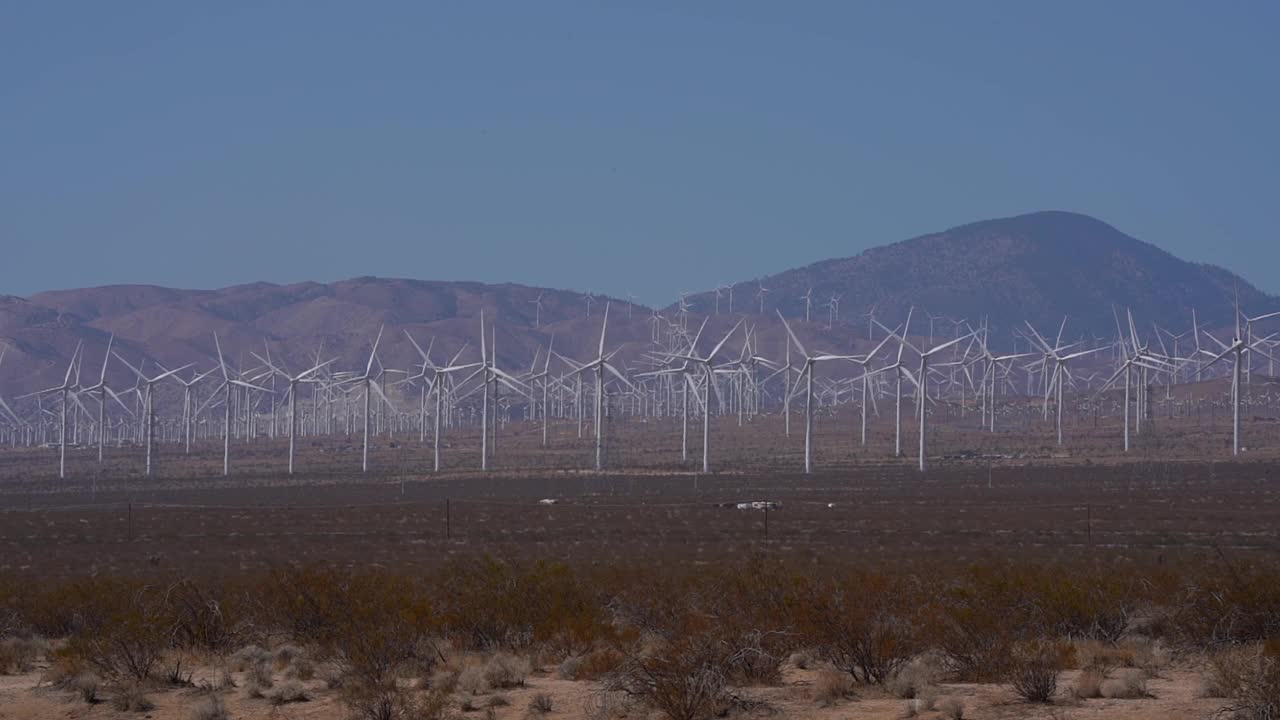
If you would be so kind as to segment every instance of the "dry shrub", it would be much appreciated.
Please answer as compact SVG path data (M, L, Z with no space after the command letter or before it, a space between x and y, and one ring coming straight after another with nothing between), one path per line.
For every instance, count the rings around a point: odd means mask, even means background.
M941 671L928 657L919 657L897 669L885 682L885 688L896 697L903 699L914 699L923 692L934 687L941 678Z
M917 697L908 700L905 705L901 717L908 718L918 717L921 713L930 712L935 709L937 697L935 689L926 689Z
M485 676L484 666L472 664L463 668L456 678L457 689L462 692L473 695L487 693L492 689Z
M360 720L436 720L443 717L448 703L448 695L437 692L415 693L410 689L392 684L373 686L360 678L343 688L343 701L354 717Z
M206 587L187 578L172 585L166 590L164 601L172 626L173 643L179 647L196 648L217 653L223 652L231 647L233 639L233 620L228 617L228 604L215 587Z
M316 675L316 665L308 658L303 656L295 659L287 666L286 673L286 677L306 682L312 680Z
M854 697L853 679L848 673L832 670L824 670L819 672L813 686L812 698L819 705L823 707L831 707L844 700Z
M209 694L204 697L193 706L190 716L191 720L230 720L230 715L221 696Z
M101 680L97 675L91 672L83 672L76 675L70 682L70 688L75 692L82 702L89 704L95 704L99 702L99 692L101 685Z
M136 684L150 678L159 666L172 638L172 626L160 592L148 586L132 588L104 584L102 593L92 599L77 617L72 634L65 649L67 656L92 668L102 676L116 683Z
M34 637L10 637L0 640L0 675L12 673L24 674L32 671L38 658L49 655L49 647L47 642L40 638Z
M237 672L243 672L254 666L266 663L270 657L270 653L259 645L251 644L243 647L234 652L228 659L229 668Z
M535 693L529 703L528 709L531 714L535 714L542 715L552 713L554 706L553 699L548 693Z
M1144 673L1138 669L1123 669L1118 671L1116 677L1104 681L1101 687L1102 696L1109 699L1138 699L1150 697L1148 690Z
M268 663L264 661L251 665L245 673L244 680L246 691L249 697L259 699L265 697L266 691L274 687L274 675Z
M1236 720L1273 720L1280 717L1280 659L1272 647L1261 647L1239 648L1217 654L1211 661L1211 682L1214 695L1229 698L1228 702L1218 713Z
M296 681L289 680L283 683L274 689L268 696L269 699L273 705L281 705L295 703L306 702L310 700L310 696L305 687Z
M125 712L148 712L154 709L154 703L148 696L142 684L138 682L126 682L113 687L111 702L112 707L118 711Z
M953 697L945 697L938 702L936 708L943 718L947 720L963 720L965 711L965 704L961 699Z
M1274 568L1233 567L1226 573L1199 578L1189 587L1177 604L1179 610L1174 621L1176 631L1186 640L1203 647L1209 647L1262 641L1280 636L1280 571Z
M729 669L730 679L734 684L741 686L764 685L776 685L781 679L782 665L786 657L785 651L779 642L784 633L749 630L738 635L736 640L731 641L737 651L734 655Z
M1071 692L1074 697L1080 700L1102 698L1102 686L1106 679L1105 673L1097 669L1090 668L1081 671L1073 687Z
M570 666L574 672L571 680L598 680L612 673L622 664L623 655L612 647L601 647L582 656L575 666Z
M1062 643L1037 641L1031 641L1017 645L1011 654L1006 673L1007 681L1024 701L1035 703L1050 703L1057 688L1058 676L1065 666L1069 655L1069 647Z
M504 695L493 695L488 699L487 704L488 707L505 707L510 705L510 700Z
M451 693L458 687L459 677L460 673L452 668L443 668L432 673L426 682L425 687L429 689L447 693Z
M605 690L601 690L587 694L583 701L583 715L586 720L621 720L631 716L632 702L630 698L622 693Z
M802 613L802 622L807 638L824 658L862 683L881 684L923 649L919 618L912 612L923 605L923 594L913 581L881 573L865 573L858 577L820 586L810 593Z
M528 659L501 652L489 658L483 668L483 677L488 687L492 689L506 689L523 686L527 677L531 671L531 664Z
M676 639L664 642L647 652L630 655L606 682L606 689L622 693L658 710L671 720L702 720L715 714L725 703L725 689L732 652L719 641L699 633L690 633Z
M584 659L580 656L569 656L562 661L557 668L557 674L561 679L568 680L578 680Z

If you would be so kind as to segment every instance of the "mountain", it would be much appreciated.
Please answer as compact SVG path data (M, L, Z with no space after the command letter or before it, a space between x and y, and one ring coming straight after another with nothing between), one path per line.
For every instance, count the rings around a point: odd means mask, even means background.
M45 292L26 298L0 296L0 347L8 347L0 368L0 392L9 396L59 384L78 341L85 343L81 372L88 385L99 374L108 339L114 335L114 350L135 366L145 359L154 372L156 361L170 368L190 362L205 370L216 365L215 331L230 365L247 369L261 365L250 353L266 356L269 348L273 361L297 372L309 366L322 346L324 358L339 357L342 369L363 366L380 325L385 327L378 355L386 367L405 368L421 361L404 333L408 330L424 349L434 340L432 359L442 364L469 343L468 358L477 353L480 310L490 325L496 317L498 359L504 367L527 367L534 353L555 338L555 349L572 357L593 353L606 300L612 303L609 336L611 345L649 340L648 310L617 299L595 297L589 318L582 293L516 285L361 277L327 284L310 282L287 285L257 283L214 290L188 290L134 285ZM118 384L134 384L127 368L113 360L111 374Z
M10 397L60 383L78 342L84 345L81 373L87 385L96 379L109 337L115 336L115 350L130 362L172 367L191 362L204 371L216 365L215 331L231 365L247 369L261 364L249 353L267 354L296 371L311 366L318 351L344 369L362 368L379 325L387 327L378 353L386 367L403 369L419 361L405 330L425 346L434 339L433 359L443 363L469 343L464 361L476 358L480 312L496 323L498 358L504 368L525 368L553 339L556 352L583 359L596 353L604 298L596 298L589 317L583 293L521 285L363 277L331 283L249 284L210 291L131 285L45 292L26 298L0 295L0 393ZM781 359L787 344L774 310L794 319L795 330L810 350L849 352L868 351L867 309L874 305L876 318L892 326L915 306L914 336L928 334L928 313L949 318L989 318L996 342L1007 342L1010 329L1030 320L1044 335L1055 335L1065 313L1069 317L1065 338L1114 336L1113 306L1132 308L1141 332L1150 333L1152 322L1180 333L1189 328L1193 306L1205 328L1228 326L1236 286L1244 312L1253 315L1280 308L1280 302L1222 268L1186 262L1091 217L1063 212L1043 212L970 224L761 278L768 290L762 319L752 280L735 285L734 314L716 312L714 290L688 297L690 332L709 315L705 338L720 337L739 320L756 329L755 352ZM650 310L613 298L607 345L622 349L618 363L639 363L651 337ZM828 330L823 302L833 295L841 295L839 320ZM116 387L133 385L128 369L113 361L111 375ZM812 322L804 323L803 293L813 288ZM724 357L737 357L742 336L726 344ZM662 311L669 321L677 319L677 305ZM939 323L938 334L951 333L950 323Z
M804 317L804 293L813 289L812 320L828 320L825 304L834 295L839 296L840 321L866 326L868 310L874 305L876 318L885 324L903 321L909 308L916 307L916 318L927 325L927 313L976 322L985 316L1000 336L1029 320L1043 334L1056 334L1065 314L1068 318L1067 336L1115 336L1112 307L1129 308L1148 331L1152 322L1179 333L1190 327L1193 307L1205 327L1230 325L1235 287L1244 313L1254 315L1280 308L1280 301L1220 267L1184 261L1153 245L1134 238L1095 218L1070 212L1048 211L983 221L871 249L851 257L827 260L758 279L766 289L766 313L775 307L788 317ZM756 309L757 281L745 281L736 286L735 306L741 307L744 297ZM692 309L706 312L715 305L714 290L687 297Z

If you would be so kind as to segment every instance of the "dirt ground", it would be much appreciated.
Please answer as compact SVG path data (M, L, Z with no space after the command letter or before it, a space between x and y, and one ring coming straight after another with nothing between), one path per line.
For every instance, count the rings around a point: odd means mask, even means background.
M1148 681L1149 697L1138 699L1108 699L1072 700L1067 695L1077 672L1065 671L1059 681L1059 693L1053 704L1028 704L1019 700L1009 688L995 685L941 684L936 689L935 708L944 708L947 698L962 702L965 717L980 720L1044 719L1049 720L1164 720L1180 718L1209 718L1223 702L1199 697L1200 675L1191 668L1167 669ZM42 685L40 670L22 675L0 677L0 720L50 720L68 718L108 718L141 717L156 720L194 720L195 709L210 692L202 689L160 689L148 693L155 709L143 713L123 712L113 709L105 692L103 702L88 706L72 693ZM856 690L856 695L825 708L812 697L819 670L789 668L779 686L736 689L735 694L756 704L753 709L737 713L735 717L810 718L817 720L897 720L909 716L916 701L888 697L879 689ZM599 716L599 685L560 679L553 672L537 671L519 688L473 696L454 695L450 704L457 717L486 718L485 710L492 706L497 720L512 720L537 717L589 720ZM317 679L306 683L310 700L277 706L269 700L248 698L242 674L233 674L241 687L220 692L231 718L247 720L289 719L344 720L350 715L334 692ZM540 692L551 696L552 711L544 716L529 709L531 699ZM645 719L659 717L634 706L606 717ZM920 718L944 718L939 709L928 710L927 705L915 711ZM504 698L506 705L489 705L494 697ZM474 709L464 709L463 700L469 700Z

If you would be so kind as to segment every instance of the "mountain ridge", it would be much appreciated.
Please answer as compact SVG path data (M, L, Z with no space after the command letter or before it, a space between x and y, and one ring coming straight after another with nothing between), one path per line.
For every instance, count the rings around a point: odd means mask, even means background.
M48 291L25 298L0 295L0 342L10 348L0 368L0 393L26 392L60 382L77 342L85 343L84 363L100 363L108 338L115 336L115 349L133 362L196 363L205 369L217 362L212 339L216 331L233 365L247 365L267 348L284 362L300 365L323 347L326 356L341 355L344 363L363 362L379 326L388 327L380 353L388 367L406 367L419 360L403 334L410 331L423 347L435 337L437 363L477 340L480 310L496 325L499 360L506 366L524 367L554 339L556 350L572 357L590 355L598 342L603 302L613 304L608 343L630 347L621 357L638 360L651 336L651 309L616 298L593 296L589 313L584 293L518 284L362 276L328 283L309 281L280 284L262 281L204 290L183 290L156 285L130 284ZM928 333L928 312L976 323L986 317L997 337L1029 321L1042 332L1055 331L1066 314L1068 337L1115 335L1112 308L1131 308L1144 333L1152 323L1179 332L1190 326L1189 308L1198 308L1202 328L1229 325L1234 287L1250 315L1280 308L1280 302L1221 267L1185 261L1092 217L1064 211L1043 212L979 221L783 271L760 279L767 289L762 320L753 281L736 283L735 314L717 313L714 289L686 297L690 326L714 314L707 333L726 331L735 318L760 326L760 347L781 354L785 341L774 326L775 310L798 321L804 318L803 293L814 287L811 322L801 331L827 350L853 350L868 339L868 307L886 325L901 323L910 307L917 309L911 332L919 337ZM840 296L838 318L820 304L833 295ZM670 322L680 312L677 302L661 311Z

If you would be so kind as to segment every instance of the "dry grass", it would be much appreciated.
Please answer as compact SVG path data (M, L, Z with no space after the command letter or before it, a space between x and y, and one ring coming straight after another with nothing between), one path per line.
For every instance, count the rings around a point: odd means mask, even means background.
M1139 699L1151 697L1147 685L1147 681L1144 671L1137 669L1121 669L1116 672L1115 677L1104 681L1101 686L1101 693L1103 697L1110 699Z
M197 702L192 708L189 720L230 720L230 714L221 697L210 693Z
M852 678L849 674L834 670L823 670L818 673L812 687L812 700L822 707L832 707L854 696L854 683Z

